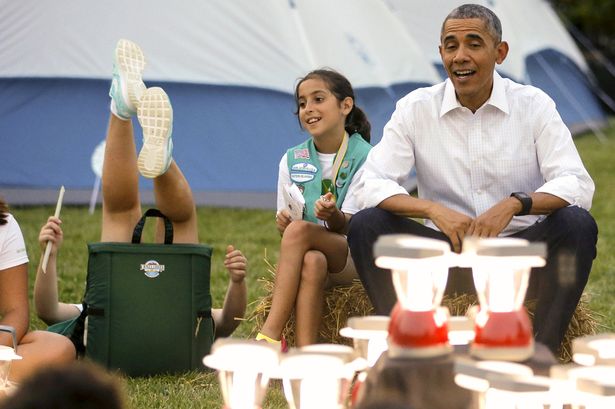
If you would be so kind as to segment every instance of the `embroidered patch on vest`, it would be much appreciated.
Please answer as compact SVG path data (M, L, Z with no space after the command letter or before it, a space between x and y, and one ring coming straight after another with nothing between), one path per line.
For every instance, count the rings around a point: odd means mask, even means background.
M318 169L313 165L309 163L305 162L295 163L291 168L291 172L300 172L317 173Z
M296 172L298 173L292 173L291 172L290 177L293 182L299 183L303 183L308 182L314 179L316 175L309 173L302 173Z
M309 163L305 162L300 162L292 165L290 172L290 177L293 182L299 183L303 183L308 182L314 179L316 174L319 170L315 166Z
M310 157L309 150L306 148L302 149L295 149L294 152L294 159L309 159Z

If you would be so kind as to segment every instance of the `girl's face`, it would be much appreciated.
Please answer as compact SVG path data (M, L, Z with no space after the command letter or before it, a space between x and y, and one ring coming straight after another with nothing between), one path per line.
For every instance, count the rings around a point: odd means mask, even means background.
M334 137L338 137L343 136L345 120L353 105L352 98L348 97L341 102L333 95L324 81L318 78L304 80L299 86L298 93L299 118L303 128L307 130L314 138L320 138L329 136Z

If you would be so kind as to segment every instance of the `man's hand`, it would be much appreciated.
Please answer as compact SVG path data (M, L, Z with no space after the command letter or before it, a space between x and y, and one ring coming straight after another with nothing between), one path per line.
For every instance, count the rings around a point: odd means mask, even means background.
M247 260L240 250L235 249L232 245L228 245L226 249L226 255L224 260L224 264L229 274L230 278L234 283L238 283L242 282L245 278L247 273Z
M521 205L517 199L513 198L507 198L502 200L472 221L472 222L466 234L479 237L497 237L500 232L506 228L516 213L520 211Z
M466 235L472 221L470 217L441 205L436 203L435 202L429 213L429 217L432 221L450 240L453 247L453 251L458 253L460 252L463 239Z
M56 254L58 250L61 246L63 241L63 232L60 226L62 222L60 219L53 216L49 216L47 223L42 226L39 235L38 240L42 251L44 252L47 243L49 240L52 244L52 254Z

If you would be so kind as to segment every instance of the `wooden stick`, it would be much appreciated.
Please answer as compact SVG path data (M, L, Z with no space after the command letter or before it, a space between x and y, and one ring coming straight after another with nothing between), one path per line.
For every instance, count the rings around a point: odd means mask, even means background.
M52 247L52 242L48 241L46 245L45 251L41 267L43 272L46 273L46 270L48 261ZM63 200L65 189L63 185L62 185L59 192L59 195L54 215L57 218L59 218Z

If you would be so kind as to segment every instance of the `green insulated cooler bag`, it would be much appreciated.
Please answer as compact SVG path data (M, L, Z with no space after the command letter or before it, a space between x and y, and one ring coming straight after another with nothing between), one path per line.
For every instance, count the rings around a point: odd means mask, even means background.
M213 340L213 327L211 314L210 273L211 247L198 244L172 244L172 223L156 209L149 209L137 224L133 236L132 243L119 243L107 242L88 244L89 254L86 290L84 298L87 316L87 331L85 356L111 369L118 369L129 376L141 376L178 372L195 369L203 369L202 358L208 354ZM148 216L162 217L165 222L165 244L140 243L144 223Z

